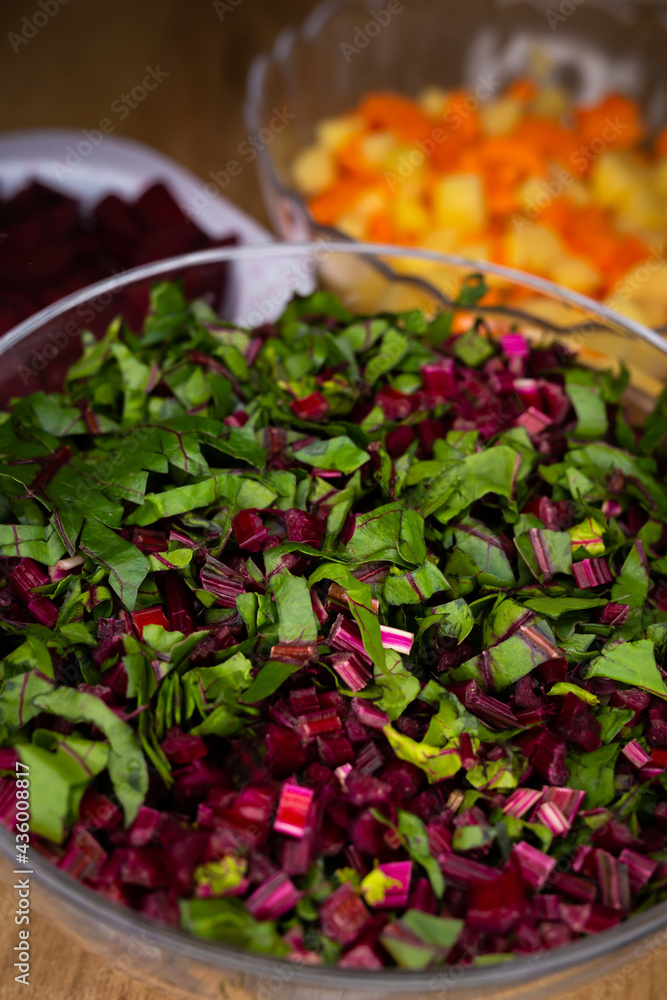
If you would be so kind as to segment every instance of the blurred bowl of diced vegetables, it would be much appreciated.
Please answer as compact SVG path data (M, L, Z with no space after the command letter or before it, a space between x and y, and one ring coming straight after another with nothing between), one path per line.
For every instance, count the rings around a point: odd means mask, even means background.
M583 4L542 0L473 0L457 6L445 0L380 0L376 2L328 1L316 7L301 29L282 32L271 54L259 57L251 68L245 117L259 153L256 160L266 204L274 226L286 240L343 238L423 248L522 269L587 295L650 327L667 329L667 29L665 7L600 0ZM452 286L447 271L419 263L419 277L432 283L446 301ZM392 259L393 269L414 274L415 261ZM535 307L528 292L516 293L528 309Z

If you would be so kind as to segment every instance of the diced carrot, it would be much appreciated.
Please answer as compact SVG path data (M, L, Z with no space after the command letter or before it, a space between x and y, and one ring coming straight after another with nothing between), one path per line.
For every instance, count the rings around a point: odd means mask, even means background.
M352 136L336 153L336 160L339 166L350 173L362 177L375 177L377 174L377 167L369 163L363 154L363 141L365 137L364 133L360 133Z
M334 225L338 218L350 210L366 189L366 184L364 180L353 177L341 177L326 191L310 200L308 204L311 212L316 221L323 225Z
M510 133L492 134L481 129L478 97L462 88L449 94L439 121L426 115L418 102L394 92L369 92L354 113L365 125L348 138L332 155L337 180L308 203L314 218L323 225L343 224L360 238L406 245L430 245L473 252L469 234L459 233L450 213L443 213L439 195L450 174L471 174L482 183L484 215L473 237L492 261L512 263L512 241L508 239L518 220L535 222L553 232L567 256L579 261L601 275L596 294L605 296L621 278L648 257L650 249L641 234L642 204L638 202L635 232L630 201L618 225L619 203L602 204L603 190L589 175L599 156L607 150L633 150L633 156L647 167L648 200L663 198L663 173L652 169L660 157L667 158L667 127L660 133L650 151L639 146L646 133L637 102L615 93L593 106L575 112L574 124L565 124L529 108L539 92L531 81L522 79L506 88L503 96L519 104L522 114ZM531 297L530 291L512 290L511 303L519 303ZM505 289L493 287L497 302L507 302ZM392 164L396 174L389 175L381 168L380 163ZM395 179L398 173L404 184L397 193ZM419 161L410 159L419 150Z
M501 287L491 287L484 298L484 304L488 307L502 304L507 297ZM486 321L491 328L498 326L501 322L504 325L506 321L504 318L500 320L489 317ZM528 290L516 289L520 296L523 297L523 292L528 298Z
M505 92L505 96L512 98L524 103L528 103L535 98L537 91L534 83L527 79L518 79L509 85Z
M479 99L465 90L461 89L450 92L449 98L446 108L444 118L445 125L448 130L457 134L462 144L469 143L479 138L481 134L481 125L478 110Z
M405 243L405 239L400 239L396 229L388 215L384 213L379 213L368 219L368 237L372 242L385 243Z
M479 172L484 177L489 207L493 214L510 214L518 208L518 189L523 181L532 176L541 177L546 171L546 164L538 151L518 142L513 138L497 137L486 140L463 155L461 159L461 170Z
M606 287L611 289L628 271L646 261L651 256L651 249L640 237L630 234L616 242L613 257L608 261L604 276Z
M460 166L462 156L466 148L463 138L459 133L444 125L443 130L445 138L434 144L434 148L429 158L434 168L444 173L458 171Z
M560 196L552 199L542 210L540 214L540 221L566 236L579 225L579 219L577 211L574 205L566 197Z
M578 223L577 209L569 200L562 196L553 198L541 211L540 216L540 221L557 231L566 234L576 227Z
M574 164L575 152L579 145L578 136L551 120L532 115L525 117L518 127L513 138L517 142L539 152L543 158L554 160L571 169Z
M618 245L618 239L604 210L596 206L588 206L577 211L577 224L568 230L568 243L571 249L577 254L588 258L599 271L604 272L611 264Z
M667 125L659 134L656 140L655 149L659 156L663 157L667 157Z
M494 215L505 215L510 214L518 210L519 206L519 202L516 187L515 185L487 184L486 191L487 203L489 211Z
M451 328L453 334L468 332L476 319L476 315L467 311L457 311L452 315Z
M497 137L486 140L480 147L480 153L484 162L491 166L506 165L511 166L513 172L517 177L532 175L539 176L545 172L546 166L544 156L536 149L514 138Z
M596 106L579 110L577 114L578 128L582 141L589 146L594 143L601 144L603 148L625 149L634 146L644 138L644 128L641 121L639 109L636 102L620 94L611 94Z
M433 126L430 120L411 99L389 92L374 92L366 96L360 105L360 112L367 126L371 129L385 128L391 130L402 142L413 142L426 139L432 130Z
M461 153L459 161L459 168L461 173L473 173L483 175L484 169L479 146L464 149Z

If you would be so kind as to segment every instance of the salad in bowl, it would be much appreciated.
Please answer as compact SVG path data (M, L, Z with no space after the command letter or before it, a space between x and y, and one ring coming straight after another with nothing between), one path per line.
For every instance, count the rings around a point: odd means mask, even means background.
M61 374L61 384L6 398L0 420L0 626L3 678L0 694L0 805L5 827L30 836L31 850L109 903L221 947L342 970L426 970L506 965L628 927L664 899L667 874L667 491L664 485L665 396L658 396L647 414L628 368L538 334L538 324L485 308L488 286L480 273L462 280L455 308L355 311L321 286L295 296L270 320L250 328L221 318L204 299L189 300L163 264L142 324L114 319L100 338L83 332L80 355ZM16 775L29 776L30 797L16 797Z

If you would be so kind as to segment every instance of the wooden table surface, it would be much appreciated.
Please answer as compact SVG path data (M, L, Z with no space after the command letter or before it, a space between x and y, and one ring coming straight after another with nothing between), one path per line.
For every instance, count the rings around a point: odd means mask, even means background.
M111 105L142 82L147 66L169 75L122 120L111 111L117 134L133 137L158 149L205 178L238 156L238 145L247 138L241 111L248 66L255 54L269 49L281 27L302 22L316 0L216 0L195 0L41 0L46 6L62 4L58 12L27 41L21 35L36 31L24 21L40 11L39 0L1 0L0 11L0 130L55 126L91 130L110 114ZM253 164L244 163L242 172L233 178L223 194L266 224Z
M112 103L141 82L148 66L169 76L118 125L117 133L140 139L176 159L202 177L223 169L246 137L241 111L247 67L254 54L268 48L282 25L302 22L313 0L232 0L221 19L212 0L43 0L47 9L61 8L29 39L25 20L40 10L38 0L1 0L0 19L0 130L52 126L93 129L107 116ZM0 999L30 997L36 1000L167 1000L167 994L147 989L83 951L57 929L35 915L31 919L32 964L29 988L14 983L13 957L15 892L0 884ZM568 996L567 1000L661 1000L667 993L667 950L662 950L660 959L644 966L637 977L604 980ZM253 165L248 163L223 193L262 222L266 222Z

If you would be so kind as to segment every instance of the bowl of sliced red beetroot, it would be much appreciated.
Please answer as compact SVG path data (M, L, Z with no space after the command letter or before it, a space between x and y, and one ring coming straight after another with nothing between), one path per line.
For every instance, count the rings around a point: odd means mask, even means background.
M186 215L168 187L160 182L150 184L134 199L110 192L90 208L71 195L35 180L0 201L0 226L3 232L0 242L0 336L43 308L90 284L149 262L203 249L233 245L237 240L235 235L214 239L200 229L196 222ZM123 314L136 323L144 314L148 302L135 297L122 302ZM188 290L192 297L199 297L211 288L211 272L199 276L198 284Z
M29 869L38 909L94 950L142 979L196 996L340 996L555 997L618 969L658 961L667 923L667 550L665 348L658 335L537 278L431 254L413 255L458 276L458 304L443 312L417 281L395 280L371 266L378 247L318 245L218 249L145 266L64 299L8 334L0 345L0 651L4 671L0 697L0 845L7 870ZM561 325L499 306L498 286L511 283L560 308ZM188 295L188 288L224 265L227 284L216 300ZM102 300L105 329L87 330L80 310ZM139 295L150 298L146 316L123 315L122 304Z

